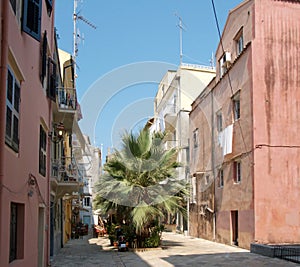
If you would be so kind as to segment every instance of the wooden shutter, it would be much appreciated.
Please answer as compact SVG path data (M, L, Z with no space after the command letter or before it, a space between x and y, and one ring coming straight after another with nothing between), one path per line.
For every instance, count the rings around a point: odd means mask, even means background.
M40 39L41 22L41 18L42 0L24 0L23 17L23 22L22 27L23 31L27 33L37 40L39 41Z
M45 76L46 76L47 64L47 31L44 32L44 33L41 52L41 80L42 84L43 84Z
M51 100L55 101L56 99L56 81L57 83L56 74L56 63L50 58L49 57L48 64L48 82L47 91L47 95Z

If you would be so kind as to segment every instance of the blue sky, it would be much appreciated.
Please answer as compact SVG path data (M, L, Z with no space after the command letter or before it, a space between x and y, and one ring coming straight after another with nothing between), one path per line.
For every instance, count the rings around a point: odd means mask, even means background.
M99 146L103 143L103 151L105 156L108 147L117 147L116 143L123 131L139 127L149 117L153 114L152 102L157 90L157 84L167 69L178 66L180 61L179 52L179 31L177 14L182 18L185 28L183 32L183 62L209 65L211 56L215 51L219 40L213 12L211 0L154 0L150 1L140 0L114 0L110 1L96 0L84 0L78 2L78 10L80 15L97 26L97 30L90 27L82 21L78 21L77 26L84 40L79 43L79 50L77 58L78 67L77 71L78 77L77 82L78 100L83 103L82 107L83 119L80 123L83 133L88 134L93 144ZM59 35L58 43L60 48L71 53L73 49L73 0L56 0L56 20L55 24ZM223 29L229 10L238 5L243 0L214 0L221 30ZM142 62L163 62L157 66L151 65L149 70ZM88 101L94 100L102 104L95 109ZM125 81L118 86L124 86L116 90L119 80ZM130 72L139 69L134 74ZM156 73L150 75L151 70ZM113 89L112 82L116 83ZM101 96L107 94L107 98Z

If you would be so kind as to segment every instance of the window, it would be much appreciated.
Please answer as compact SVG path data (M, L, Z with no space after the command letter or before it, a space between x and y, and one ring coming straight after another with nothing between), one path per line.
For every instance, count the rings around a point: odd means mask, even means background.
M220 169L218 174L219 180L219 186L221 189L224 185L224 173L223 169Z
M205 185L208 185L209 183L209 175L206 175L205 178Z
M24 204L15 203L11 203L10 224L10 231L9 258L9 262L11 262L17 259L22 259L24 256Z
M10 0L10 4L15 15L19 25L20 25L22 13L22 0Z
M220 74L220 78L221 77L227 72L229 67L230 67L231 63L231 53L229 52L225 52L222 56L219 61Z
M53 1L51 0L46 0L46 2L48 14L50 16L52 10L52 6L53 2L52 4Z
M55 101L56 97L56 89L57 85L56 72L56 64L53 60L49 58L48 63L48 78L47 91L47 95L51 100Z
M37 40L39 41L40 39L41 22L41 18L42 0L24 0L23 11L23 20L22 27L23 31L27 33Z
M85 197L84 200L84 206L88 206L89 208L90 204L90 198L89 197Z
M193 176L191 179L191 186L192 184L191 191L191 203L197 203L197 189L196 176Z
M10 3L15 14L16 14L17 4L17 0L10 0Z
M233 98L233 116L235 122L237 120L240 119L240 93L237 93Z
M41 82L44 86L44 80L47 74L47 66L48 50L47 33L47 31L45 31L43 37L43 39L41 43L41 65L40 76Z
M219 111L218 111L216 115L217 123L217 131L220 132L221 132L223 128L222 127L223 122L222 121L222 114L221 110Z
M6 110L6 133L5 138L6 144L10 146L15 152L19 152L19 122L20 100L20 86L13 73L8 68L7 77L7 81Z
M237 56L241 54L244 48L244 41L243 34L243 30L241 29L237 35L235 39L236 44Z
M234 183L240 183L241 181L241 162L239 161L235 161L233 165L233 177Z
M40 135L39 152L39 173L44 176L46 175L46 149L47 139L46 141L47 136L45 131L41 125L40 126Z
M193 134L193 138L194 148L197 148L199 144L198 141L198 128L194 130Z

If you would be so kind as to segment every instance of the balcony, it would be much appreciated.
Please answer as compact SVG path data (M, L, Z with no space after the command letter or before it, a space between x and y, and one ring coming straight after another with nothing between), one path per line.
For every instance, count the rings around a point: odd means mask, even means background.
M82 188L82 178L79 171L76 163L74 159L70 157L63 157L63 158L52 160L51 173L51 188L56 190L55 191L60 195L58 196L62 196L68 193L68 194L72 194L74 192L79 192L80 188L81 186Z
M63 122L66 131L69 132L71 131L73 126L75 115L77 111L77 100L76 89L72 88L66 88L60 87L56 89L56 104L53 108L54 117L53 120L57 122Z
M57 88L57 100L58 108L59 112L67 112L74 113L76 112L77 100L76 93L76 89L72 88Z
M177 106L174 104L167 104L164 110L164 118L167 131L169 129L176 128L177 116Z

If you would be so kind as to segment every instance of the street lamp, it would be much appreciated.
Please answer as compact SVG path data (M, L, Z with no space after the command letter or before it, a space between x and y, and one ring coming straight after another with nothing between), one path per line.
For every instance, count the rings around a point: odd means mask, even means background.
M53 143L57 143L61 141L63 138L63 137L65 130L64 126L62 122L61 122L57 124L54 124L53 127L53 132L49 132L49 134L48 135Z

